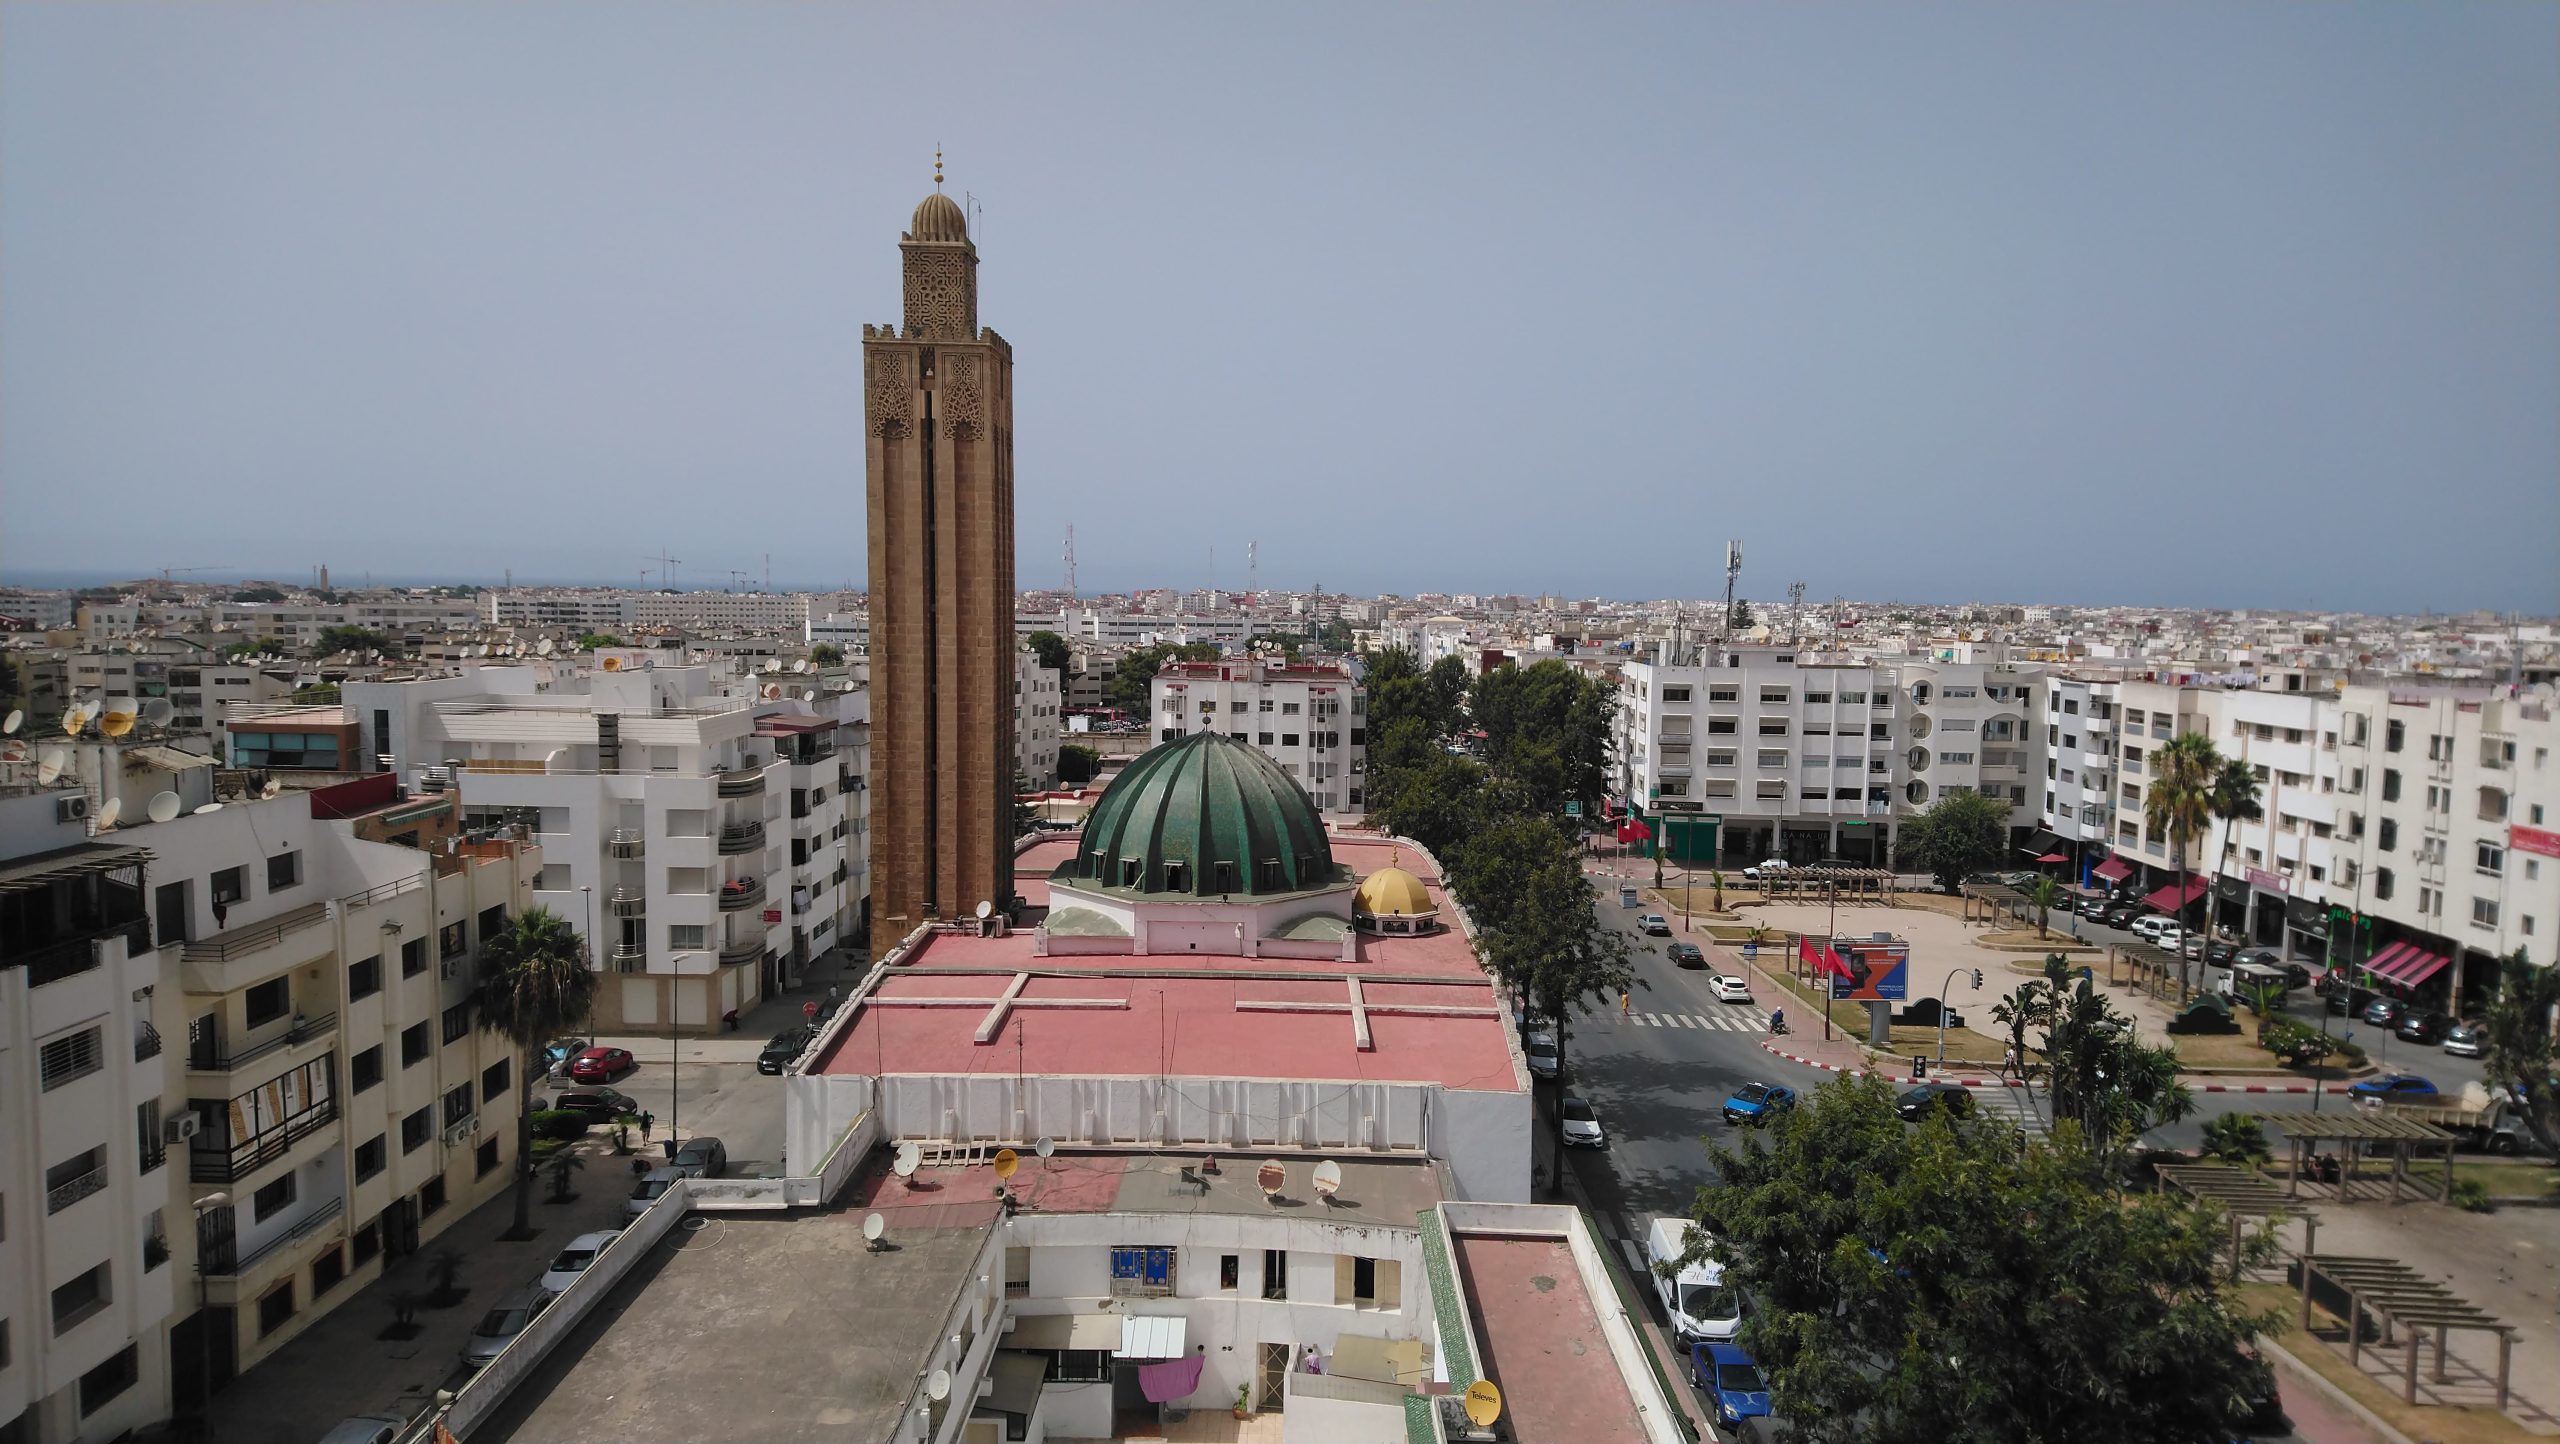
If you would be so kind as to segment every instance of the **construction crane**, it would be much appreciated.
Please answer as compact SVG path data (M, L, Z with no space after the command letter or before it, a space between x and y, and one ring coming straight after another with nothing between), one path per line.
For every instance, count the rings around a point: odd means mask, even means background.
M659 565L660 586L667 589L670 585L670 576L672 568L682 564L680 559L673 558L662 549L661 553L654 556L644 556L641 560L655 562ZM646 576L645 570L642 575Z

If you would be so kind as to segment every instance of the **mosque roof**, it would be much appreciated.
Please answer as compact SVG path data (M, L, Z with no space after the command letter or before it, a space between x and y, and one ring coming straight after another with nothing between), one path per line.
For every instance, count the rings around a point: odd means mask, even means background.
M1300 784L1258 748L1221 733L1206 730L1150 750L1124 770L1097 801L1083 829L1076 857L1057 877L1085 887L1145 896L1273 896L1334 886L1342 879L1319 813Z

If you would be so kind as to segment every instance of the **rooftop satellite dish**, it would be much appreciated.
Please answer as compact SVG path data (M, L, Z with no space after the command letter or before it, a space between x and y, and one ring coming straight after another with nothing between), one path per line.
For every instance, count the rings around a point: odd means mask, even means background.
M617 655L606 655L599 664L601 669L608 672L619 671L623 665L623 659Z
M804 702L814 704L818 698L818 692L814 689L804 689L800 697Z
M174 705L167 698L152 698L143 702L140 717L143 722L155 727L165 727L173 720L175 713Z
M56 781L68 765L69 757L65 749L53 748L44 751L40 756L37 778L39 786L48 786Z
M768 700L779 698L781 690L778 684L766 683L761 687L759 695Z
M77 735L85 725L87 718L86 708L81 704L76 703L66 709L61 722L63 732L67 735Z
M136 724L136 713L124 710L109 710L100 719L98 731L109 739L120 738L132 732Z
M96 815L96 830L102 832L114 828L121 812L121 797L109 797Z
M911 1177L917 1170L921 1161L921 1147L911 1140L900 1143L894 1159L893 1170L897 1176L902 1178Z
M1017 1152L1009 1147L997 1151L992 1161L992 1168L999 1181L1009 1180L1019 1170L1020 1158Z
M217 802L210 802L197 807L193 811L193 815L204 815L222 810L224 804Z
M553 638L546 636L539 641L537 649L542 656L549 656L554 652L556 644Z
M1329 1205L1342 1184L1342 1168L1338 1162L1329 1159L1318 1162L1313 1171L1312 1182L1315 1190Z
M1479 1379L1468 1387L1463 1397L1464 1410L1471 1423L1480 1428L1489 1428L1500 1416L1503 1408L1500 1389L1490 1380Z
M1056 1149L1055 1140L1049 1136L1043 1135L1035 1141L1034 1150L1037 1156L1045 1160L1053 1156Z
M19 709L14 709L9 712L4 720L0 720L0 735L13 735L18 732L24 721L24 711Z
M782 664L778 658L768 658L765 662L762 670L769 674L779 672Z
M1285 1181L1285 1168L1278 1160L1266 1160L1259 1165L1256 1176L1258 1185L1267 1198L1276 1199Z
M810 670L810 663L806 658L795 660L792 664L792 672L804 674Z
M261 789L260 794L261 798L273 798L279 795L283 789L283 785L280 779L270 778L265 783Z
M973 911L975 916L982 921L991 916L993 909L990 901L982 900L975 905Z
M150 821L157 823L170 821L178 815L182 807L182 802L177 792L164 790L154 795L147 804L147 815Z
M876 1211L866 1215L862 1228L867 1248L874 1253L882 1249L881 1241L885 1233L886 1223L885 1217Z
M952 1379L948 1369L936 1368L928 1378L927 1391L930 1398L938 1402L947 1399L952 1387Z

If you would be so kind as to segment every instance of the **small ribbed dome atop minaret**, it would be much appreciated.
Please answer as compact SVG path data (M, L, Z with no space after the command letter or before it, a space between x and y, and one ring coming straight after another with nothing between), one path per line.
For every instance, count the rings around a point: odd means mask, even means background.
M955 200L937 190L926 197L917 207L912 218L909 239L915 242L967 243L968 238L964 213Z

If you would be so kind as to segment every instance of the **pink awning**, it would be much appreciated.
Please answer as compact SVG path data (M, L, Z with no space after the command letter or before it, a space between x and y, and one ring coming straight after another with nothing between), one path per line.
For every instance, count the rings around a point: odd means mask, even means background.
M2417 965L2402 970L2400 977L2403 986L2413 989L2431 978L2438 972L2450 966L2450 957L2423 952Z
M2405 942L2394 942L2365 962L2364 966L2367 972L2380 979L2395 979L2395 969L2412 959L2418 951L2413 945Z
M2414 988L2451 964L2450 959L2404 941L2392 945L2367 964L2367 968L2377 980L2399 988Z
M2132 875L2132 867L2120 858L2110 857L2094 870L2094 876L2110 882L2121 882Z
M2177 913L2204 893L2208 885L2205 879L2192 877L2186 880L2182 896L2179 884L2173 883L2162 887L2149 894L2145 900L2150 907L2165 913Z
M2036 860L2038 864L2058 864L2068 860L2064 855L2057 853L2048 853L2039 856Z

